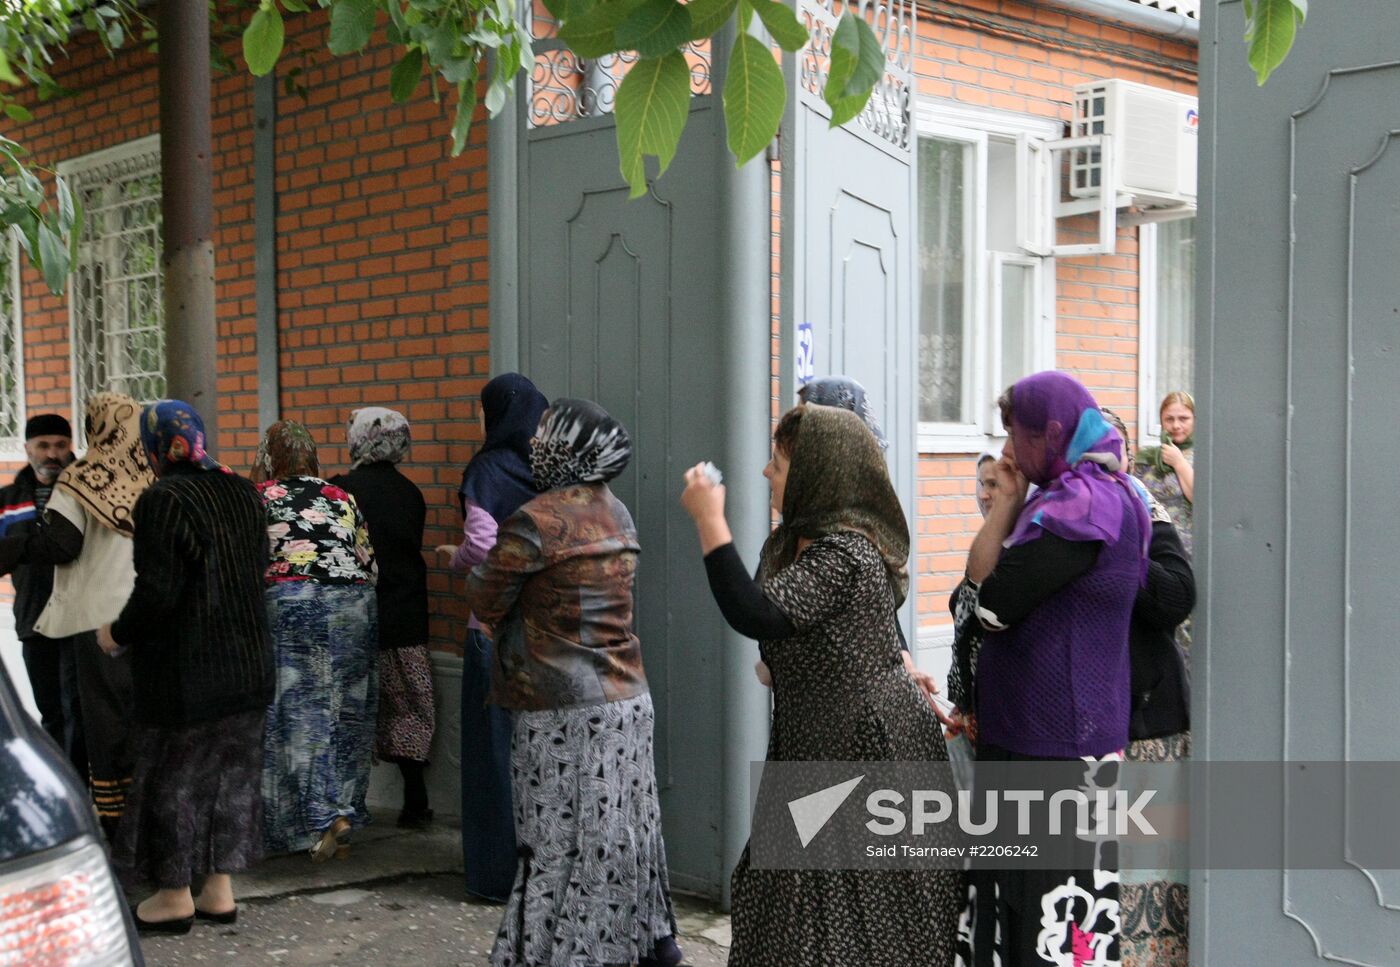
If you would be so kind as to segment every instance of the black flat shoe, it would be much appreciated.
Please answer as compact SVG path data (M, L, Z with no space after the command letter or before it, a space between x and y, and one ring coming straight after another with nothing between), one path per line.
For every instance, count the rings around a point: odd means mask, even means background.
M683 953L673 936L668 936L655 941L653 953L650 957L641 957L638 963L640 967L677 967L683 963Z
M236 923L238 913L237 906L233 910L217 913L204 911L197 909L194 916L199 920L225 925L231 925Z
M184 935L190 932L193 926L195 918L193 915L188 917L161 921L145 921L133 907L132 914L139 933L146 934L157 934Z
M397 819L397 827L411 829L424 829L432 824L434 814L432 808L423 810L404 810Z

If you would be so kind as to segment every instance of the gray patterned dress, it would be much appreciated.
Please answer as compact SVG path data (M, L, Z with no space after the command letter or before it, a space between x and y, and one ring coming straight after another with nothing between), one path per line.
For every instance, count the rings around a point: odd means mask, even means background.
M908 761L947 760L946 748L937 720L903 666L896 630L894 600L884 560L866 536L841 531L812 542L795 562L761 583L766 596L784 612L797 631L788 638L760 641L760 651L773 680L773 715L768 761ZM941 967L952 963L957 918L962 900L961 873L947 870L780 870L751 868L747 847L732 876L734 943L729 962L732 967L768 967L791 964L883 967L896 964Z

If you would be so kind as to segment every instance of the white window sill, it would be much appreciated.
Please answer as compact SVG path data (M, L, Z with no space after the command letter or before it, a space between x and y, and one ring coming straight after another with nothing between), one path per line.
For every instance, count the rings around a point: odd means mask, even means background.
M999 451L1006 441L1006 434L992 435L973 425L955 425L920 423L918 434L918 446L920 455L946 455L979 454L986 450Z

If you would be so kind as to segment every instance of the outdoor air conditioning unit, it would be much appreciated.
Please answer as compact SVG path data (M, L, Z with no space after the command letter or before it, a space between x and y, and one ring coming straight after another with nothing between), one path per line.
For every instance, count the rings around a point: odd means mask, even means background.
M1123 80L1103 80L1076 86L1071 136L1075 139L1106 135L1102 148L1095 146L1078 147L1070 152L1069 194L1076 198L1102 197L1106 188L1115 196L1129 196L1131 206L1141 209L1195 209L1197 188L1198 101L1196 97ZM1104 171L1110 172L1111 185L1104 185ZM1106 166L1104 152L1112 154Z

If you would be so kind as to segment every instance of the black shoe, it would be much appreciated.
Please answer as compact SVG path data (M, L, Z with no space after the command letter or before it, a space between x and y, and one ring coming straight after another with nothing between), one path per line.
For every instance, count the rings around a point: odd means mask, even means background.
M192 914L188 917L161 921L145 921L133 907L132 914L139 933L144 934L159 934L182 935L187 934L191 931L195 918Z
M236 905L233 910L218 913L208 912L197 909L194 916L199 920L225 925L231 925L236 923L238 912Z
M400 814L397 821L397 827L411 829L424 829L431 825L434 813L432 809L411 810L405 809Z
M639 958L638 967L675 967L683 963L683 952L676 942L674 936L668 936L655 941L652 956Z

